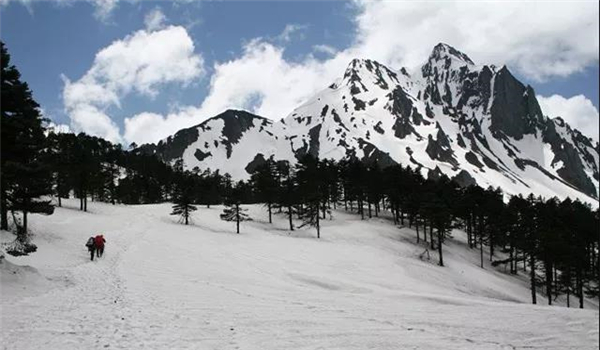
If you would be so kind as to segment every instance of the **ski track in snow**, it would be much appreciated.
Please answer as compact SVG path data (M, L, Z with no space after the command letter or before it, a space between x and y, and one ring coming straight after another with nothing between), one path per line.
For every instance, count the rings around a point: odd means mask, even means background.
M313 229L288 231L285 217L274 215L274 225L267 224L264 207L252 206L249 211L256 221L242 224L241 235L235 235L234 224L218 220L221 207L201 208L195 214L192 226L177 225L175 217L169 217L170 205L113 206L92 202L90 214L62 207L49 217L33 216L31 221L39 251L29 257L7 258L11 263L35 268L47 284L23 284L24 294L19 295L2 268L1 324L3 349L353 349L598 349L598 307L588 300L585 310L545 305L544 295L538 295L539 306L528 305L530 296L526 276L512 277L490 267L486 257L486 269L479 269L479 252L466 250L464 239L457 231L444 249L445 268L438 267L436 252L428 262L417 257L426 247L415 243L414 230L396 228L384 218L361 221L357 215L334 211L334 221L323 220L322 240L315 239ZM84 246L87 237L102 232L107 239L105 257L91 262ZM2 241L11 237L3 231ZM75 201L64 201L73 208Z

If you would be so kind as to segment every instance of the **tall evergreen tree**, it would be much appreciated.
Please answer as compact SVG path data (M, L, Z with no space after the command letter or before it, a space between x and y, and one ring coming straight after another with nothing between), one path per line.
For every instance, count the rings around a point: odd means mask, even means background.
M300 218L303 222L300 227L309 225L315 227L317 231L317 238L320 238L320 219L323 197L323 192L325 192L324 174L324 170L320 161L310 155L305 155L298 163L296 167L298 190L301 195L301 201L304 206L303 210L300 214Z
M47 152L47 147L43 124L44 120L27 84L20 80L20 74L16 68L10 64L10 57L5 47L4 43L0 43L2 72L1 77L1 153L0 176L2 180L1 187L1 229L8 229L7 214L9 210L22 212L22 223L17 225L17 243L9 252L16 254L24 254L36 248L29 241L27 230L28 226L28 214L38 213L45 214L52 214L54 209L47 197L52 194L52 177L49 165L44 163L44 158Z
M252 185L256 192L258 197L258 200L264 203L268 210L269 223L272 223L272 208L277 199L280 190L279 187L276 164L271 158L266 160L266 162L258 167L253 173L251 177Z

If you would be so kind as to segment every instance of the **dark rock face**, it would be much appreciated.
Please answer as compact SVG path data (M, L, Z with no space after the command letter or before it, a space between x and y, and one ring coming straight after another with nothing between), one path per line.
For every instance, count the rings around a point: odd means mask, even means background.
M144 145L140 147L141 152L156 154L163 162L168 162L182 157L184 152L187 147L198 139L199 132L197 126L190 128L179 130L175 135L169 137L165 140L160 141L157 145Z
M392 128L396 137L402 139L415 131L409 119L414 110L416 111L411 100L406 94L402 88L398 86L389 94L387 96L390 100L386 106L386 107L396 118L395 122Z
M473 108L476 108L482 106L486 110L489 102L491 89L490 87L493 74L491 70L488 66L484 66L480 72L475 72L465 73L462 79L462 85L461 90L462 92L456 105L457 109L461 109L466 106Z
M544 141L550 144L555 157L552 161L552 165L560 161L563 164L561 168L557 170L557 174L565 181L574 187L587 194L595 198L599 198L595 187L584 171L584 167L577 151L573 145L562 138L557 134L555 123L551 120L547 120L546 127L544 134Z
M213 118L216 119L222 119L224 123L222 134L228 141L221 141L225 145L227 152L227 158L230 158L233 144L237 144L244 133L251 127L271 123L268 119L260 117L244 111L228 110L223 113ZM255 120L258 125L255 125ZM214 119L212 118L208 120Z
M353 96L352 100L354 104L356 112L357 111L365 110L366 105L365 102Z
M308 145L304 140L304 145L300 148L295 151L295 156L298 161L303 157L308 154L318 159L319 154L320 144L319 140L320 132L323 124L318 124L309 130L308 135L309 140Z
M543 115L536 98L535 93L531 87L526 87L522 84L510 73L505 66L496 75L494 86L494 99L490 110L491 114L492 123L490 128L497 139L502 134L512 137L518 140L522 139L525 134L533 134L541 123Z
M469 152L465 154L465 159L470 163L478 167L479 168L483 168L484 165L480 162L478 158L473 152L469 151Z
M208 157L212 156L211 152L206 152L206 153L201 151L200 149L196 149L195 153L194 154L195 158L199 160L200 161L202 161Z
M389 154L380 150L372 144L365 140L359 139L359 147L365 152L365 156L360 160L366 164L370 164L372 165L377 164L380 168L384 168L393 165L397 164L389 155Z
M457 167L458 163L454 156L454 152L453 152L446 134L443 131L439 125L438 126L437 140L434 140L430 134L428 140L426 151L430 158L434 160L438 160L453 165L453 167Z

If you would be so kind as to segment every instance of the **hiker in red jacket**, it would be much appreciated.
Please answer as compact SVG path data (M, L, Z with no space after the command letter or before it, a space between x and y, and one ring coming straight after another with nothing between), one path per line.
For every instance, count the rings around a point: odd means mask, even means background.
M97 257L101 257L103 254L104 249L104 245L106 241L103 236L104 235L97 235L94 239L94 245L97 255Z

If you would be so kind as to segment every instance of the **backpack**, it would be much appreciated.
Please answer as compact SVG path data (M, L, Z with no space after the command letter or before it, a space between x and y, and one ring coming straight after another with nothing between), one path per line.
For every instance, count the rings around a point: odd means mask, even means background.
M86 245L86 247L90 247L94 245L94 238L92 237L90 237L87 242Z

